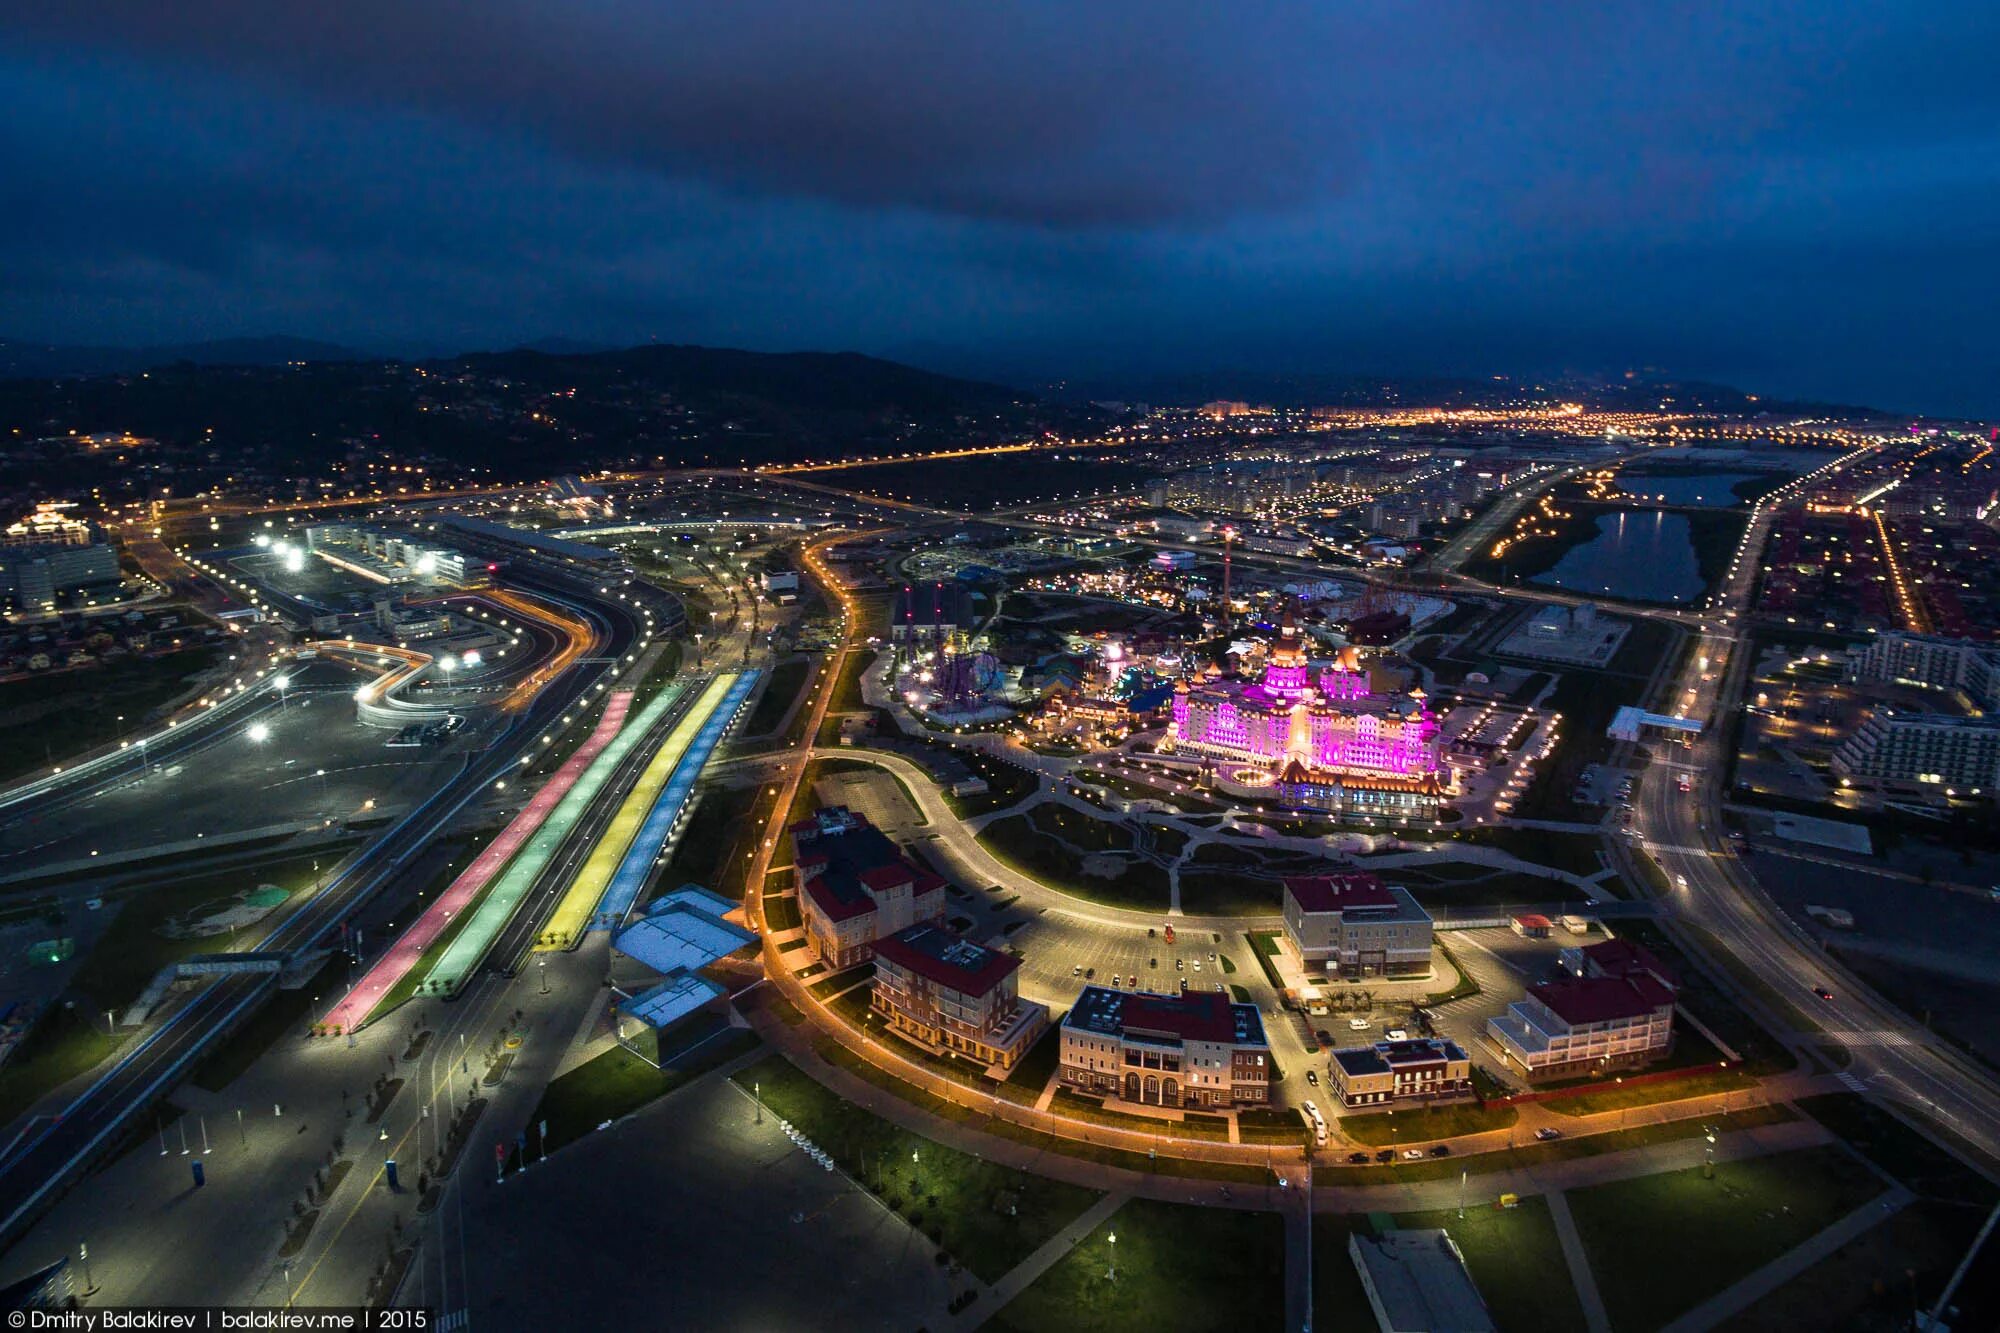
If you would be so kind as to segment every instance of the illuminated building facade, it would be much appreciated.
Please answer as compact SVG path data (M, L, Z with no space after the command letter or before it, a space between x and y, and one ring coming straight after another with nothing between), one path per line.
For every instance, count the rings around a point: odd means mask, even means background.
M1446 780L1434 719L1420 690L1394 696L1374 694L1350 649L1334 665L1315 674L1288 607L1260 680L1250 684L1213 674L1198 685L1184 681L1176 688L1165 749L1218 761L1239 763L1262 773L1293 804L1338 811L1351 810L1402 816L1435 813Z

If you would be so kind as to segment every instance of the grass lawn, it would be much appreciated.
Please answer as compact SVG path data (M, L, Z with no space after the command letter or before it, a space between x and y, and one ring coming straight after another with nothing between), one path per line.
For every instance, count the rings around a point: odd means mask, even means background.
M872 979L875 966L871 960L843 970L813 982L809 989L814 996L823 1000L861 982Z
M1378 1325L1347 1246L1354 1227L1347 1219L1329 1213L1314 1216L1312 1231L1313 1290L1313 1327L1317 1333L1376 1333Z
M595 1130L600 1123L622 1117L760 1044L754 1033L728 1027L725 1019L698 1015L667 1038L682 1054L668 1057L660 1069L618 1046L552 1080L529 1124L548 1122L547 1147L552 1151Z
M1228 1136L1226 1121L1206 1115L1191 1115L1187 1120L1179 1122L1127 1113L1106 1107L1101 1099L1076 1094L1065 1088L1058 1088L1049 1108L1051 1113L1079 1120L1109 1125L1142 1133L1151 1133L1166 1136L1226 1141Z
M1281 911L1280 886L1276 880L1256 877L1227 870L1197 870L1184 867L1181 873L1181 910L1193 915L1237 915L1270 916Z
M995 859L1062 892L1111 905L1140 908L1163 908L1171 897L1167 871L1149 861L1130 861L1116 878L1102 878L1081 873L1082 852L1037 828L1026 815L1011 815L989 824L977 836ZM1071 811L1061 826L1051 820L1050 827L1061 828L1066 839L1084 823L1099 824Z
M1050 1152L1134 1171L1236 1183L1272 1184L1271 1172L1261 1165L1166 1158L1152 1159L1146 1153L1054 1135L974 1112L917 1088L831 1042L815 1043L815 1051L830 1063L941 1118L964 1123L990 1134Z
M1037 1099L1059 1067L1060 1057L1060 1025L1064 1014L1052 1014L1049 1027L1024 1054L998 1090L1009 1099L1031 1104Z
M1598 1091L1547 1100L1543 1105L1551 1112L1567 1116L1577 1116L1688 1099L1753 1086L1758 1080L1740 1067L1731 1066L1653 1083L1614 1084Z
M197 1086L212 1092L221 1092L252 1065L278 1040L289 1032L302 1036L311 1019L315 997L324 994L320 982L333 979L325 975L333 960L328 959L317 973L298 988L270 993L252 1016L210 1050L196 1066L191 1079Z
M1586 1329L1585 1316L1573 1289L1552 1218L1543 1196L1523 1197L1515 1208L1505 1210L1491 1204L1467 1207L1463 1218L1453 1209L1397 1215L1396 1226L1408 1229L1444 1228L1459 1247L1468 1269L1498 1328L1554 1333Z
M1300 1146L1307 1142L1309 1134L1299 1111L1287 1108L1251 1107L1238 1112L1239 1140L1244 1143L1279 1143Z
M0 728L0 780L68 761L70 757L141 730L141 720L189 690L189 677L218 663L225 650L217 645L195 647L155 657L117 659L90 667L48 673L0 685L0 714L29 719Z
M1279 1214L1204 1208L1132 1199L999 1312L986 1327L997 1330L1063 1330L1068 1333L1139 1329L1278 1330L1284 1317L1284 1228Z
M1315 1182L1324 1185L1369 1185L1455 1178L1462 1170L1477 1175L1490 1172L1526 1168L1699 1137L1710 1124L1725 1133L1795 1121L1798 1115L1781 1104L1713 1117L1676 1121L1547 1142L1526 1141L1518 1148L1472 1155L1389 1164L1348 1165L1325 1160L1315 1168Z
M1655 1329L1795 1247L1883 1191L1879 1178L1840 1148L1826 1147L1720 1164L1710 1180L1697 1167L1570 1191L1567 1198L1614 1327L1621 1330Z
M812 664L808 659L800 658L783 662L774 668L757 704L744 724L743 735L761 737L774 730L784 718L792 703L797 697Z
M1519 1112L1516 1107L1499 1105L1487 1107L1469 1102L1393 1113L1387 1112L1337 1118L1335 1125L1339 1132L1355 1142L1372 1146L1428 1142L1467 1134L1508 1128L1518 1122Z
M1905 1333L1913 1307L1929 1310L1968 1250L1982 1220L1980 1211L1944 1203L1920 1200L1849 1242L1719 1327L1731 1333L1754 1333L1758 1330L1835 1328L1873 1333ZM1953 1298L1956 1314L1947 1317L1954 1329L2000 1328L2000 1263L1993 1262L1991 1240Z
M233 895L273 884L292 898L309 887L316 875L329 873L349 851L349 845L337 845L313 854L301 854L170 880L118 895L122 902L117 916L77 971L71 985L87 995L97 1012L130 1004L161 968L193 955L253 949L296 903L288 900L254 924L232 931L196 938L171 938L158 932L174 918L211 905L221 910Z
M788 894L766 894L763 899L763 916L767 928L774 932L802 927L802 914L795 896Z
M747 1089L755 1085L764 1103L832 1156L842 1168L984 1280L995 1281L1099 1198L1094 1191L1038 1177L971 1156L892 1125L840 1098L779 1057L772 1057L738 1073L734 1080Z
M45 1014L0 1069L0 1125L7 1124L56 1087L87 1072L116 1052L126 1038L107 1034L101 1014L92 1015L82 1006L68 1011L58 1005Z
M1798 1101L1799 1108L1847 1141L1851 1146L1914 1192L1927 1198L1989 1208L2000 1194L2000 1186L1966 1168L1960 1160L1887 1111L1850 1092L1809 1097Z
M1596 835L1504 826L1477 829L1462 836L1468 840L1493 846L1527 862L1567 871L1582 876L1591 876L1604 868L1600 853L1604 840ZM1550 884L1544 896L1560 896L1565 886Z

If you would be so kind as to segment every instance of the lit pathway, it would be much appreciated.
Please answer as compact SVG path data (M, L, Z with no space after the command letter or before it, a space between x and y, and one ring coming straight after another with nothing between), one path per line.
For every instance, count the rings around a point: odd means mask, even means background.
M426 949L441 935L452 919L474 902L490 881L536 831L623 726L633 698L631 691L614 691L596 727L518 813L328 1013L325 1020L345 1028L365 1017L415 967Z
M1572 1281L1591 1333L1609 1333L1610 1324L1595 1277L1563 1192L1555 1189L1545 1196L1547 1204Z
M1662 1333L1694 1333L1716 1327L1857 1238L1880 1225L1916 1198L1899 1186L1855 1209L1843 1218L1666 1325Z
M1132 1196L1123 1192L1112 1192L1105 1195L989 1287L991 1301L980 1301L944 1325L945 1329L970 1331L989 1319L1113 1216Z

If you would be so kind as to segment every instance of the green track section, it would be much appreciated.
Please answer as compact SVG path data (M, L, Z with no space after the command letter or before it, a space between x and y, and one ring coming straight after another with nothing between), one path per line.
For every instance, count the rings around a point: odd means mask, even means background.
M441 951L424 972L423 986L437 980L444 992L455 992L479 965L567 837L609 780L644 738L650 735L685 694L687 684L676 680L649 702L599 755L517 855L470 910L464 924L444 937Z

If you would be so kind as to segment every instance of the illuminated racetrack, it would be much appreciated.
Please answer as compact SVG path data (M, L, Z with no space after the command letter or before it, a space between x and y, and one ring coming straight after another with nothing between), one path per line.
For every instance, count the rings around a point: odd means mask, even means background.
M705 724L732 688L732 677L724 675L711 680L685 715L677 722L606 827L541 932L538 948L573 946L592 923L614 875L659 797Z
M675 767L672 778L661 791L620 862L596 911L592 915L591 929L612 928L630 912L668 840L677 829L703 769L742 708L762 672L753 670L736 677L702 724L694 740Z
M327 1014L324 1021L343 1031L366 1017L420 960L452 920L476 900L483 889L543 823L622 729L634 696L630 690L611 693L604 713L593 731L503 829Z
M510 864L480 893L456 932L441 946L433 940L434 957L425 971L423 982L437 981L443 991L453 992L469 978L576 825L633 750L681 699L686 687L677 681L641 709L595 757L529 838Z

